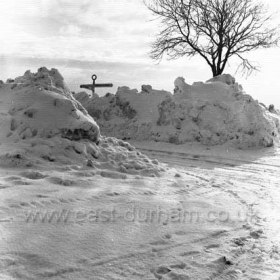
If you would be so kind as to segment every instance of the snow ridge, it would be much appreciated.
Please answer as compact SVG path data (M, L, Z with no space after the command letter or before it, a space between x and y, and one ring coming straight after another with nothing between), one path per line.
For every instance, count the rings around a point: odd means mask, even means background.
M196 82L190 85L185 82L184 78L180 77L175 80L174 94L164 91L154 90L150 85L144 85L141 92L127 87L120 87L115 95L109 93L105 97L91 96L83 92L74 95L97 121L103 134L123 139L150 140L180 144L188 142L199 142L206 145L216 145L228 143L241 148L256 147L269 147L278 143L280 130L279 121L279 116L276 111L269 110L249 95L244 92L242 86L238 84L232 76L225 74L203 82Z

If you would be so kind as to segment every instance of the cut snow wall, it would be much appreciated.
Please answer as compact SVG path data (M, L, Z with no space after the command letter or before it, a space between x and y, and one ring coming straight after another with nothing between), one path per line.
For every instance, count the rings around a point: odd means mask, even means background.
M74 95L85 107L88 111L97 121L103 134L123 139L146 140L169 142L179 144L189 142L200 142L207 145L223 144L229 142L239 147L270 146L279 141L279 115L271 113L264 107L243 91L242 86L238 84L231 75L222 75L203 82L196 82L191 85L187 84L183 78L176 78L174 94L164 91L153 90L151 86L142 86L142 92L126 87L119 88L116 95L108 94L103 97L91 97L85 93L81 93Z

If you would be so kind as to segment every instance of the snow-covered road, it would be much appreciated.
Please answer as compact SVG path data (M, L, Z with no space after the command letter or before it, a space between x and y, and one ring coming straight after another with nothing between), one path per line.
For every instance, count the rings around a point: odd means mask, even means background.
M245 207L248 217L252 217L247 224L245 222L242 228L248 228L250 232L250 238L245 240L249 241L250 247L245 249L238 257L234 257L236 265L241 271L246 271L246 275L245 279L279 279L280 274L279 270L280 250L280 196L279 185L280 181L279 174L280 170L279 157L279 150L274 150L264 149L260 151L255 150L247 151L231 151L227 150L223 152L218 150L208 148L204 151L200 150L192 152L192 148L183 150L179 148L167 149L166 145L162 144L152 147L138 143L138 147L142 152L146 151L149 156L158 158L161 161L167 163L186 175L197 178L198 182L192 193L200 192L204 196L209 194L220 196L224 194L229 195L232 199ZM208 189L201 188L201 182L208 182ZM219 278L224 279L225 275L222 273ZM238 280L245 276L238 276Z
M270 149L258 151L234 151L223 148L218 149L192 146L181 147L169 144L133 143L143 152L168 164L170 169L161 177L149 177L131 176L126 179L111 179L96 175L88 168L81 169L77 166L55 166L35 171L43 176L34 176L34 170L1 169L0 210L0 279L167 279L279 279L280 273L280 230L279 151ZM49 180L54 177L62 180Z

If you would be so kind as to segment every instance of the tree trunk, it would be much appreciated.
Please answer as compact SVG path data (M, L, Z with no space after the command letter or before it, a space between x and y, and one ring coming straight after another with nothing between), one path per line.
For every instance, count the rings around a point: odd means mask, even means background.
M218 69L214 66L211 67L211 68L213 76L214 77L221 75L223 73L223 69Z
M217 72L217 70L215 66L213 65L212 64L211 68L213 76L214 77L218 75Z
M217 76L222 74L223 72L223 70L221 69L217 71Z

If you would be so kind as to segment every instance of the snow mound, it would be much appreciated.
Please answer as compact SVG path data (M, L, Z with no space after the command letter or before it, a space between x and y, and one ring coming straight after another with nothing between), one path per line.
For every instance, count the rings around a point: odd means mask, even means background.
M36 74L28 71L22 76L0 85L0 113L2 117L0 121L1 132L0 139L2 146L0 150L0 165L11 167L29 167L47 163L79 164L87 168L97 169L101 176L115 178L124 178L124 175L118 175L118 172L131 174L150 175L157 175L163 169L157 161L150 160L144 155L138 152L129 144L119 139L102 137L99 128L94 119L79 102L73 96L60 73L55 69L49 70L42 66Z
M183 77L177 78L174 83L175 87L174 94L164 91L154 90L150 85L144 85L141 92L127 87L120 87L115 95L109 94L103 97L91 96L84 93L75 94L76 98L81 102L98 123L103 134L123 139L144 140L152 140L179 144L187 142L200 142L206 145L212 145L223 144L228 142L241 148L264 146L268 147L278 143L280 131L279 121L280 117L277 113L270 111L244 92L242 86L238 84L232 76L226 74L211 79L206 82L196 82L191 85L186 83Z
M224 75L220 75L212 78L207 81L209 83L219 81L217 82L221 82L229 85L233 85L237 82L235 82L235 78L228 74L222 74Z
M75 141L57 136L50 138L41 138L35 137L31 139L27 139L23 140L14 147L9 147L9 152L0 153L0 166L5 167L23 167L28 168L44 166L47 164L54 166L68 166L76 169L90 169L94 171L91 175L98 174L104 177L125 179L129 174L147 176L158 176L166 169L155 159L150 159L145 155L136 150L137 149L125 141L110 137L106 137L100 136L99 142L95 143L86 139Z
M153 90L151 86L143 85L140 93L135 89L131 89L127 87L119 87L116 95L108 93L103 97L88 95L86 99L84 93L78 93L74 95L86 108L90 115L96 119L104 135L116 137L125 140L132 139L143 140L154 139L152 130L153 120L159 119L159 114L158 105L167 98L172 97L171 93L165 91Z
M76 140L84 139L88 139L95 142L99 139L99 128L92 117L86 111L74 98L65 84L63 78L56 69L51 69L50 71L46 68L40 68L37 73L33 74L28 70L22 77L16 78L14 83L11 87L13 90L13 101L9 111L12 118L11 123L11 130L13 135L23 139L36 136L43 137L52 137L56 135L60 135L65 138Z

